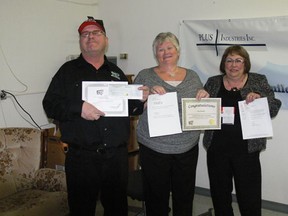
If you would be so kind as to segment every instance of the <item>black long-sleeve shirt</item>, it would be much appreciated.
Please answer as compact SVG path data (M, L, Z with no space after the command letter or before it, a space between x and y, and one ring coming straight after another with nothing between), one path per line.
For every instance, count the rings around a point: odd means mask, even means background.
M43 106L46 113L49 118L58 120L61 134L61 140L73 146L82 147L88 149L92 149L98 145L104 145L108 148L118 147L126 144L129 137L130 129L130 122L129 117L101 117L97 120L93 121L83 119L81 116L82 106L84 101L82 99L82 81L127 81L127 78L121 69L114 64L108 61L106 57L103 65L97 70L80 55L77 59L64 63L52 79L48 89L43 100ZM143 111L143 102L136 100L129 100L129 115L140 115Z

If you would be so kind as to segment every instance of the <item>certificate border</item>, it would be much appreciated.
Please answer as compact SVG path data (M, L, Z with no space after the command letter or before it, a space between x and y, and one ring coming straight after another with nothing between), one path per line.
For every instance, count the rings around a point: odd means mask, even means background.
M97 108L97 104L94 103L88 100L87 96L88 92L88 88L92 86L92 87L96 86L105 87L109 88L109 85L121 85L125 84L128 85L128 82L126 81L112 81L114 82L108 81L82 81L82 100L86 101L89 103L90 103ZM103 111L105 113L105 117L125 117L129 116L128 99L126 98L121 98L120 96L120 98L123 102L123 111L110 111L100 110ZM109 97L109 99L113 99L113 97ZM116 98L119 99L119 97Z
M200 100L198 100L195 98L182 98L182 129L183 131L196 130L212 130L221 129L221 98L204 98ZM186 111L186 107L187 103L199 104L203 103L207 103L211 104L212 103L218 107L218 114L216 117L216 125L205 125L197 126L186 125L186 118L187 116L185 114L187 110Z

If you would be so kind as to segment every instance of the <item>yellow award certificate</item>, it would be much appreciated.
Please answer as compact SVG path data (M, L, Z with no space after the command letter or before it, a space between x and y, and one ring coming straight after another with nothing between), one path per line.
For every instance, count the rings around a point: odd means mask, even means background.
M182 130L184 131L195 130L210 130L221 129L221 98L204 98L200 100L198 100L194 98L182 98Z

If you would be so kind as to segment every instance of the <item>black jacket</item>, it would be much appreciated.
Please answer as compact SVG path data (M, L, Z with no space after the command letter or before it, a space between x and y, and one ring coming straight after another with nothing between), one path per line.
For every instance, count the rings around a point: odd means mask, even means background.
M250 72L248 78L247 82L244 87L240 91L243 100L245 99L248 93L253 92L259 93L261 97L267 97L270 113L271 118L276 116L281 106L281 101L275 97L274 93L269 84L265 75ZM223 75L218 75L209 78L204 86L205 90L209 93L211 98L217 97L221 84L223 81ZM266 147L266 142L267 142L266 138L259 138L255 139L248 139L248 153L264 150ZM204 146L207 150L211 145L214 132L213 130L206 130L204 134L203 141Z
M103 65L97 70L80 55L80 57L76 59L63 64L53 78L43 100L43 107L48 117L58 121L60 129L62 141L72 146L83 147L87 149L92 149L98 145L102 144L109 148L117 147L126 144L129 138L130 128L130 121L129 117L100 117L100 119L93 121L89 121L82 118L81 115L82 105L84 101L82 99L82 81L128 81L122 70L114 64L108 61L106 57ZM143 113L143 102L136 100L129 100L129 115L137 115Z

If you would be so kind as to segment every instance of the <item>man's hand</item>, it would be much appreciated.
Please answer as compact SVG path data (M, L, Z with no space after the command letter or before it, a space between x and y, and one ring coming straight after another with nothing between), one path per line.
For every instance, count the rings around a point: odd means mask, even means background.
M87 120L98 120L101 116L105 116L105 113L99 110L91 104L87 102L84 102L82 106L82 108L81 117Z

